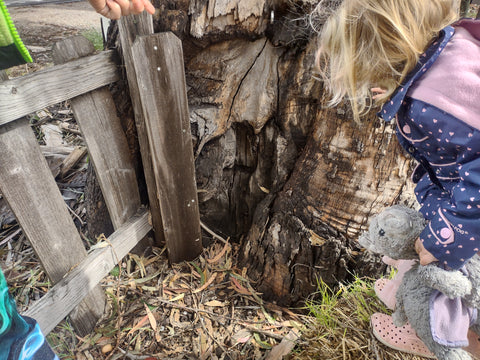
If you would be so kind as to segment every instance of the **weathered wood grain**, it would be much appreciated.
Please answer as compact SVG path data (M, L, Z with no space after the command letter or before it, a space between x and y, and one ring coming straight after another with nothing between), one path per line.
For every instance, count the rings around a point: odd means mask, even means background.
M267 19L263 14L268 13L269 1L263 0L191 0L189 7L189 14L191 14L191 20L190 31L193 36L199 38L213 33L228 32L231 27L245 31L261 34L265 30L267 23ZM271 2L272 3L279 3L279 1Z
M71 104L76 119L84 136L97 176L114 228L116 229L121 225L137 211L141 204L135 170L131 159L127 142L119 119L116 114L115 105L108 89L104 88L72 99Z
M0 175L0 190L10 206L25 234L29 240L50 280L54 283L59 282L68 271L82 261L87 254L82 241L72 220L65 204L35 137L26 119L20 119L14 122L0 127ZM93 290L76 311L76 317L72 318L75 328L79 334L87 334L92 330L97 320L103 313L105 301L103 291L98 287Z
M11 79L0 83L0 126L30 113L90 91L109 84L118 80L117 67L113 59L114 51L106 51L99 54L56 66L17 78Z
M134 216L117 229L104 243L105 247L94 251L73 269L43 297L34 304L24 315L35 318L38 322L43 332L47 334L79 303L82 298L88 294L133 247L151 230L151 226L148 221L149 212L144 210L139 214Z
M78 124L83 134L110 215L114 228L117 229L137 211L141 204L136 175L125 135L120 120L117 115L115 105L109 90L105 87L71 99L71 106ZM90 42L82 36L67 39L56 44L53 53L56 61L63 62L83 56L94 49Z
M163 223L164 233L171 262L175 262L192 259L199 255L202 249L197 192L195 177L194 162L184 70L181 41L172 33L161 33L148 36L138 37L132 48L132 54L148 136L155 178Z
M152 160L147 132L141 102L139 90L133 62L131 48L137 36L149 35L154 33L152 16L145 12L139 15L133 15L124 17L118 21L118 25L120 41L126 72L131 100L133 107L138 139L145 178L150 209L151 212L155 243L158 245L164 242L162 217L161 214L157 188L154 175Z

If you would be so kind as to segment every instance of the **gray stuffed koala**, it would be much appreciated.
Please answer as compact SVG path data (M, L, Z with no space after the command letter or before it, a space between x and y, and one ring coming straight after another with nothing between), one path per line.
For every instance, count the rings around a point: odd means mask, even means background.
M464 360L471 359L470 355L464 350L460 348L450 347L437 343L432 336L430 324L430 309L429 302L434 291L438 290L451 299L460 298L469 306L476 309L480 308L480 257L476 254L465 266L468 276L457 270L447 271L434 264L423 266L416 264L405 274L396 296L397 306L392 316L395 326L402 326L408 321L415 330L422 341L440 360ZM395 205L372 218L368 231L362 234L359 239L359 243L368 250L378 254L386 255L393 259L400 260L419 259L415 249L415 241L426 226L426 222L420 213L405 206ZM480 322L477 320L472 329L480 335Z

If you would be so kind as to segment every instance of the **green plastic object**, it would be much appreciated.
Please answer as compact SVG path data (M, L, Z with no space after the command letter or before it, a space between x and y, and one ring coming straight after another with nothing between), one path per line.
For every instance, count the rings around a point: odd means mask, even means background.
M23 43L16 29L5 4L4 0L0 0L0 69L5 69L17 65L32 62L32 59L26 47Z

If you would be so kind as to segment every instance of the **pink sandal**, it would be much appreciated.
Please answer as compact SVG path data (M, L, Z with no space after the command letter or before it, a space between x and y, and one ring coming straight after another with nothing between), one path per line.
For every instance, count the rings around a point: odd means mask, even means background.
M379 313L372 314L371 321L372 331L376 339L386 346L395 350L408 353L419 356L436 359L435 357L417 336L414 329L413 330L409 324L401 327L396 327L393 323L392 317L388 315ZM464 348L467 351L476 359L480 359L480 336L473 331L469 331L468 336L469 342L469 346Z
M379 299L379 300L383 302L386 307L391 310L395 309L396 301L396 291L398 286L395 287L393 281L385 278L382 278L375 281L374 285L374 289L375 293Z
M379 279L375 282L374 287L375 292L378 298L384 303L386 307L392 310L395 308L396 300L396 293L405 273L410 270L413 265L416 262L412 260L394 260L384 256L382 259L385 263L392 266L397 267L398 270L394 277L390 280L385 278Z
M385 255L382 258L382 262L383 262L387 265L391 266L395 268L398 268L400 260L395 260Z
M423 357L435 359L435 357L419 338L409 324L401 327L396 327L393 323L392 317L386 314L374 313L371 318L371 324L373 333L377 340L390 348L400 351Z

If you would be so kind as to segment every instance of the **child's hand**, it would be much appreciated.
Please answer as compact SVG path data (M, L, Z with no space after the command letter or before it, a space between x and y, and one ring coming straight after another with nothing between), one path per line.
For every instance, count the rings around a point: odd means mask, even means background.
M133 14L139 14L145 10L149 13L153 15L155 11L154 7L149 0L89 0L90 3L95 10L100 14L104 16L113 20L117 20L122 16Z
M433 262L439 261L429 252L429 251L425 249L420 239L418 238L415 243L415 250L419 256L421 265L427 265Z
M378 98L387 92L385 90L381 88L375 87L376 88L371 88L371 92L375 94L372 97L373 101L374 100Z

